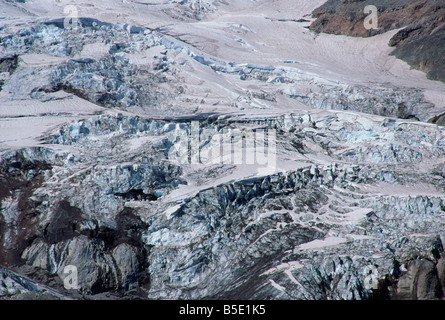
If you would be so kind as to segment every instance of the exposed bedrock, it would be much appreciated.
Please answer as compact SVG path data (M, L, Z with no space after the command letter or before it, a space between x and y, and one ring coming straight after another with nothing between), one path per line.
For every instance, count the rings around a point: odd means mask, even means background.
M445 133L442 107L428 102L421 88L404 88L381 83L358 85L329 80L297 68L298 64L263 65L239 61L229 62L216 58L177 38L166 34L166 28L149 29L127 24L106 22L80 17L77 31L66 29L62 19L26 20L30 23L5 25L0 28L0 77L2 118L0 156L0 298L10 299L40 296L44 298L247 299L443 299L445 287L444 239L445 221ZM329 1L315 13L319 19L311 26L316 31L335 29L339 12L349 17L339 31L358 35L363 14L349 15L346 10L361 10L366 1ZM212 16L226 1L163 2L165 15L190 22ZM431 24L404 30L391 40L398 50L442 33L440 27L424 36ZM381 13L382 31L403 26L394 19L415 7L401 3L397 14L389 12L391 1L386 1ZM271 160L266 166L232 160L241 155L246 157L262 146ZM434 0L415 9L426 14L403 22L408 25L426 17L437 19L431 10ZM65 289L66 269L76 267L78 288ZM30 139L22 141L11 134L18 122ZM273 21L261 17L268 25L292 23L296 21Z
M392 54L405 61L413 67L425 72L428 78L435 80L445 81L445 60L444 56L445 40L445 30L444 26L445 6L441 0L427 1L423 0L409 1L392 0L388 1L361 0L355 1L329 0L313 12L313 16L317 19L311 24L310 29L314 31L353 36L370 36L390 30L402 28L390 41L388 45L396 47ZM378 30L371 29L367 30L364 26L365 14L364 10L367 5L377 6L378 12Z
M239 76L244 81L258 80L274 86L273 92L264 93L248 92L242 94L233 92L233 98L227 102L232 107L240 108L246 104L250 108L257 108L253 100L276 101L279 94L297 100L313 108L335 110L348 110L399 118L426 121L442 115L441 107L426 101L422 91L414 88L402 88L385 84L377 84L371 87L328 81L315 74L305 72L294 67L250 64L222 61L170 36L143 28L133 30L135 26L105 23L93 19L81 18L81 32L65 31L61 20L54 20L9 33L5 30L1 41L5 47L5 56L0 58L4 67L9 70L2 73L3 90L12 93L12 99L35 99L41 101L52 101L55 93L65 92L105 107L158 115L187 113L187 108L180 105L178 101L191 102L192 92L184 77L183 64L175 57L181 53L210 70L207 71ZM56 61L49 66L35 66L25 63L28 55L52 56ZM95 48L96 52L89 54L84 48ZM160 50L161 54L151 54L149 50ZM202 97L196 101L201 105ZM434 66L437 73L441 69ZM438 117L435 123L441 123Z

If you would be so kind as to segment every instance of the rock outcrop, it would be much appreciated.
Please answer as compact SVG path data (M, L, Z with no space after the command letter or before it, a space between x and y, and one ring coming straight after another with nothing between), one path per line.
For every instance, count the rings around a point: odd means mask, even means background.
M329 0L313 12L313 17L317 19L311 24L310 29L314 31L353 36L367 37L391 30L402 28L390 41L389 45L396 48L391 54L405 61L411 66L426 73L428 78L445 82L445 62L444 58L445 36L444 18L445 14L445 6L441 0L429 1L422 0L416 1L402 1L398 0L384 1L371 1L363 0L355 1ZM378 29L367 29L364 25L365 15L364 8L369 5L377 6L378 12Z
M31 139L19 141L3 128L0 149L0 297L7 299L35 298L68 299L318 299L444 299L445 282L444 241L445 234L445 128L437 125L443 117L442 107L427 101L422 89L372 83L362 85L329 80L285 63L264 65L222 60L166 33L162 28L150 29L132 25L80 17L77 31L65 27L63 19L30 19L25 22L0 27L1 121L24 121L14 132L29 131ZM192 21L211 16L223 1L175 1L160 5L170 7L164 14ZM330 1L316 13L320 19L311 26L325 28L335 25L336 8L361 8L365 1ZM401 26L391 20L389 3L381 22L387 30ZM67 269L75 271L75 280L67 287ZM399 36L396 44L400 49L412 39ZM360 18L358 14L347 21L356 27ZM288 107L282 109L270 107L286 102ZM346 27L344 32L359 32L357 28ZM401 6L402 13L412 7ZM39 131L40 122L47 124Z

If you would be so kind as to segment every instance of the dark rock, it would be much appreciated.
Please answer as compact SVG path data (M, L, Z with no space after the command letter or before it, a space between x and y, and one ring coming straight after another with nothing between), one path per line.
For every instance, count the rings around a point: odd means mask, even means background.
M445 258L440 258L437 262L436 267L439 281L443 292L445 289Z
M20 258L20 253L35 237L38 227L37 225L40 213L36 208L37 203L33 202L30 198L34 191L43 183L45 173L51 170L51 165L47 163L44 159L31 159L27 158L25 150L21 150L4 157L0 162L0 207L5 199L11 197L16 199L18 213L15 220L6 223L5 211L0 217L0 251L0 264L6 265L23 263ZM6 237L8 228L13 228L18 231L15 233L9 233L9 238ZM36 148L34 152L39 155L40 148Z
M2 72L6 72L13 73L17 67L18 65L18 56L14 56L10 57L0 58L0 73Z

